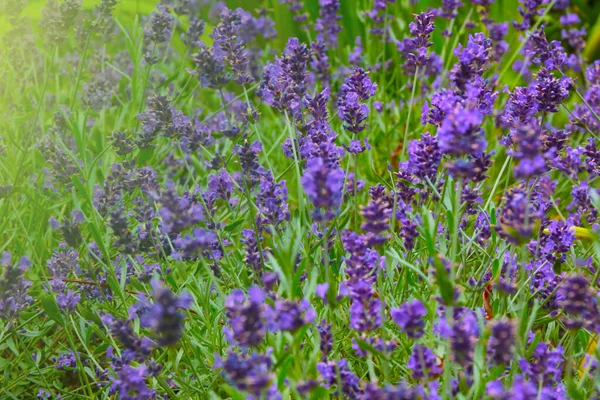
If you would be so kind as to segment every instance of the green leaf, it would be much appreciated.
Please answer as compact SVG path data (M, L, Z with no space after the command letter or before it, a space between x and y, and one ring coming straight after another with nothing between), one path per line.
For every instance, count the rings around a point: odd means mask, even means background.
M54 321L60 324L64 323L63 317L57 304L53 296L48 293L40 293L40 299L42 307L48 317Z
M436 281L440 290L441 297L446 305L452 305L454 300L454 291L453 286L448 273L439 255L434 257L434 264L436 271Z

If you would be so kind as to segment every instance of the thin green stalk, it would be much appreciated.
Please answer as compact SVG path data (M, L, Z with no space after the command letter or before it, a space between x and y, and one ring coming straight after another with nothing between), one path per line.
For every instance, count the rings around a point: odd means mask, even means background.
M406 121L404 135L403 139L400 159L403 159L406 152L406 148L409 128L411 117L412 108L416 90L416 85L419 69L418 65L415 69L410 100L408 106L407 120Z

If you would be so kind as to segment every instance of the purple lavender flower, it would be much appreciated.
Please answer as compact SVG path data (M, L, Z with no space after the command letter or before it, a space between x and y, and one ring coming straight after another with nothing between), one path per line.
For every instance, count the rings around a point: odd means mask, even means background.
M596 296L591 290L587 279L582 276L571 276L564 280L564 282L560 285L557 293L558 303L563 309L568 318L564 325L571 329L576 329L585 326L596 332L600 327L600 313Z
M265 68L264 75L257 93L263 100L267 104L283 112L287 112L293 117L298 120L302 120L302 102L306 89L307 66L311 56L309 48L304 43L300 43L297 38L290 38L287 43L284 53L281 57L277 57L274 63L269 63Z
M64 370L66 368L73 369L77 367L77 357L80 357L79 352L76 356L73 350L69 350L69 352L61 354L58 358L53 358L56 363L56 369L60 370Z
M0 263L3 268L2 274L0 274L0 318L6 321L17 317L19 313L33 303L33 298L28 295L28 290L32 283L24 278L26 272L31 265L31 261L28 257L24 256L16 263L13 264L11 253L4 251Z
M170 40L175 19L170 13L167 7L158 4L156 11L153 11L145 29L145 38L149 41L155 43L162 43L167 42Z
M108 313L101 316L102 323L108 327L111 334L114 337L123 345L124 349L122 353L122 359L123 363L127 363L133 360L140 362L143 362L147 360L155 346L154 342L145 336L140 337L135 334L132 326L132 322L135 317L135 313L131 313L128 319L124 320L118 320Z
M517 243L522 240L530 238L533 233L534 225L536 220L539 216L532 204L528 200L526 192L521 188L515 188L505 193L505 204L501 211L496 230L501 236L512 242Z
M267 307L267 318L270 330L275 331L279 330L284 331L294 332L306 325L314 322L316 314L306 299L305 299L298 303L287 300L277 300L273 307Z
M342 359L336 362L334 361L326 361L317 363L317 369L323 381L323 386L327 389L338 384L338 375L341 379L341 383L342 387L337 389L339 391L345 396L349 398L355 398L360 391L359 384L359 378L350 370L346 359Z
M362 332L368 332L377 329L383 323L383 312L385 305L379 299L375 297L375 291L371 285L364 281L358 281L352 285L350 296L353 301L349 309L350 315L350 328Z
M66 292L58 294L56 297L56 301L58 305L63 311L70 312L74 312L81 299L81 295L79 293L75 293L71 290L67 290Z
M515 330L513 325L510 321L496 321L492 326L490 338L488 342L487 352L493 363L498 364L503 364L508 365L513 358L512 352L515 342Z
M398 308L391 309L390 312L392 319L402 330L406 335L413 339L417 339L423 335L424 331L425 321L423 317L428 313L423 303L418 300L414 300L405 303Z
M541 385L549 387L558 385L557 390L560 390L562 378L563 362L563 349L560 345L552 350L548 344L541 342L536 345L530 360L524 358L519 360L519 365L524 375L537 385Z
M85 220L83 213L79 210L74 209L71 213L71 218L64 218L62 225L53 216L48 220L49 224L52 229L56 230L60 229L64 239L67 244L74 248L78 248L82 241L81 233L79 227Z
M570 77L564 76L558 79L550 72L544 68L539 71L534 84L535 97L539 106L539 110L543 112L557 112L560 104L567 99L573 86L573 82Z
M195 259L202 255L206 256L210 259L215 259L220 258L220 250L217 235L212 232L199 228L195 228L191 235L180 236L172 242L176 251L174 255L176 259Z
M434 377L442 373L442 371L437 358L430 348L420 345L415 345L407 363L407 368L411 371L413 379L420 380L426 377Z
M234 182L231 176L225 168L221 168L218 174L212 174L208 176L208 187L210 191L212 197L216 198L220 198L225 200L229 200L232 194L235 189Z
M138 367L134 367L129 365L125 365L120 369L115 377L111 377L111 385L109 393L112 394L118 394L120 399L133 400L150 400L155 398L157 390L149 388L146 380L149 376L149 370L147 366L143 364Z
M192 15L189 19L189 24L188 28L186 32L181 34L181 38L184 43L187 47L193 48L197 44L205 29L206 22Z
M330 220L338 213L342 198L342 190L344 182L344 172L339 168L332 168L326 165L321 158L314 158L307 161L306 171L302 177L301 182L306 193L309 199L315 208L313 214L313 218L318 222L325 222Z
M141 316L140 320L142 327L151 328L158 338L157 343L161 346L167 346L177 343L182 336L184 328L183 323L185 316L179 309L188 309L192 302L192 299L190 295L184 293L178 297L158 280L151 280L153 304Z
M280 4L287 4L288 8L292 13L294 22L299 23L302 30L306 30L309 28L309 24L307 21L310 15L306 12L301 12L303 7L304 7L304 3L300 1L296 0L280 0Z
M453 68L450 73L450 78L461 91L464 91L467 83L477 76L481 76L490 59L491 55L492 42L491 39L485 37L483 33L478 33L474 35L470 35L466 47L463 47L460 43L454 51L459 61Z
M330 67L329 58L327 54L327 49L325 43L319 41L311 43L311 47L312 59L310 63L311 66L314 71L317 78L321 83L322 87L325 88L330 87L331 76L329 71Z
M363 123L367 118L369 114L369 108L360 101L365 101L374 96L377 86L361 68L356 68L353 73L347 76L340 90L340 94L338 100L338 116L345 123L344 128L353 133L358 133L364 130L365 126Z
M256 204L258 208L257 224L260 229L267 231L270 229L269 225L277 229L281 229L284 223L290 219L291 215L288 209L287 199L288 191L285 181L275 182L274 177L270 171L260 178L259 191L256 197Z
M243 85L251 82L252 78L248 71L249 66L247 53L243 41L239 36L239 28L242 16L241 14L242 10L238 9L234 11L225 8L221 13L219 22L211 35L214 41L213 46L217 47L220 51L224 60L231 66L236 83Z
M475 345L479 336L480 331L476 315L472 310L466 310L460 318L455 320L451 328L450 341L453 352L453 357L456 362L466 368L470 368L473 361Z
M339 0L319 0L319 16L315 23L314 28L318 33L316 37L317 41L322 41L326 44L328 48L337 48L338 44L338 35L342 28L337 22L342 18L338 13L340 9L340 4Z
M251 287L248 291L248 297L239 289L234 290L226 299L225 304L226 314L229 320L230 327L225 328L225 335L230 342L245 347L253 347L260 344L266 332L266 327L265 320L266 316L264 303L265 295L263 291L257 287Z
M256 400L263 398L271 400L278 399L276 385L271 386L274 378L272 370L273 364L269 352L265 355L256 353L246 354L239 354L231 351L224 360L217 355L215 358L214 368L222 368L225 379L238 389L248 393L252 396L251 399Z
M214 89L220 89L228 83L231 78L230 74L226 71L223 57L217 55L212 47L208 47L205 43L198 43L198 52L193 55L193 60L197 68L191 73L197 75L201 86Z
M546 162L541 153L542 144L540 138L539 129L534 125L529 125L525 124L511 128L511 138L513 143L515 143L515 150L507 152L519 161L514 170L515 177L527 179L535 176L539 176L547 170Z
M162 219L164 230L170 234L176 234L196 224L202 220L203 216L203 210L201 205L193 203L190 195L179 197L175 191L175 188L171 186L161 193L161 196L157 199L160 205L159 214Z
M431 34L435 28L433 21L435 17L434 11L430 10L414 16L414 21L409 24L409 31L412 36L396 43L398 49L403 55L406 60L403 67L407 74L414 74L417 68L426 67L433 59L432 55L428 53L427 48L433 44L431 41Z
M541 65L546 69L551 71L556 69L560 70L567 60L567 56L559 41L555 40L549 43L542 28L537 30L536 30L530 35L529 40L531 43L531 48L526 51L526 56L531 58L532 62L537 65Z
M438 129L438 138L439 148L442 153L458 157L468 156L465 158L460 158L455 161L447 163L446 166L449 170L450 174L456 177L471 179L475 181L482 180L485 172L489 166L489 156L483 152L487 144L481 126L483 119L483 115L476 109L457 107L451 113L446 115L441 125Z

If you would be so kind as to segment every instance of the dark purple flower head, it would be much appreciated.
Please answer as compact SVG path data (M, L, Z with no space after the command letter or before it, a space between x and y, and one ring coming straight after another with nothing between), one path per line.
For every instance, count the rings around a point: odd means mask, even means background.
M440 11L440 15L444 18L451 19L456 17L458 13L459 8L463 7L463 3L459 0L442 0L442 7Z
M304 299L299 303L287 300L277 300L273 307L267 307L267 318L270 330L275 331L285 331L294 332L306 325L314 322L316 314L306 299Z
M431 100L431 104L427 101L424 102L422 113L421 122L424 126L428 123L439 126L441 125L446 115L454 110L458 104L463 102L463 97L449 89L443 89L433 94Z
M167 42L170 40L175 19L170 13L167 7L158 4L156 11L153 11L145 29L145 38L149 41L155 43L162 43Z
M530 123L535 117L535 115L538 110L537 96L534 87L517 87L510 93L509 98L503 111L499 117L499 122L503 127L508 128L526 123Z
M109 393L113 395L117 394L120 399L127 400L150 400L156 398L156 390L149 387L146 381L150 376L148 367L144 364L136 367L125 365L118 371L117 376L111 378L111 385Z
M56 369L60 370L64 370L66 368L73 369L77 367L77 358L73 350L69 350L69 352L61 354L58 358L53 358L56 363ZM76 355L80 357L79 353Z
M414 16L414 21L409 24L409 31L412 36L396 43L399 52L401 52L406 60L402 66L407 74L414 74L417 67L423 69L427 69L434 59L434 55L428 52L428 48L434 43L431 40L431 34L435 28L433 21L435 17L433 9Z
M273 364L269 353L265 355L256 353L246 354L239 354L234 352L230 352L225 360L221 359L218 355L215 358L214 368L222 368L225 377L227 381L238 389L251 395L253 399L277 399L277 388L273 385L274 376L272 372Z
M519 365L525 376L537 386L542 385L549 388L561 383L563 366L563 355L564 351L561 345L552 350L548 344L540 341L536 346L529 360L524 358L519 361Z
M315 158L307 161L306 170L301 180L304 190L315 209L313 213L313 216L316 222L331 220L338 212L342 199L342 190L344 183L344 172L339 168L332 168L326 165L321 158Z
M505 195L504 206L501 210L496 230L502 237L506 238L509 242L518 243L523 240L530 238L533 233L535 223L539 218L539 213L530 200L528 200L526 192L521 188L514 188L507 191Z
M593 223L598 217L598 211L591 202L591 193L595 190L589 187L588 181L582 181L578 184L574 185L571 193L572 197L572 202L567 207L568 210L572 212L576 222L581 221L585 221L588 223ZM600 190L595 189L596 193L600 196Z
M173 187L163 191L157 199L160 205L159 214L166 232L170 234L176 234L181 232L186 229L195 225L202 220L204 211L201 205L194 203L190 195L178 196Z
M332 386L337 386L339 381L343 387L337 388L337 392L341 392L346 398L356 398L356 397L360 391L359 385L360 379L350 370L346 359L342 359L338 361L326 361L317 363L317 370L321 377L323 386L328 389ZM338 380L338 375L342 379Z
M206 22L192 15L189 19L189 24L188 28L186 32L181 34L181 38L184 43L187 47L193 48L198 42L204 31L206 24Z
M48 220L49 224L52 229L56 230L60 229L64 239L67 244L74 248L78 248L82 241L81 232L79 227L85 220L83 213L79 210L76 209L71 212L71 219L65 217L61 225L53 216Z
M372 81L368 73L361 68L355 68L352 73L345 78L344 83L341 87L340 92L340 97L345 95L350 92L354 92L357 93L360 100L365 101L374 96L377 89L377 84Z
M329 49L337 48L338 44L338 35L342 28L337 22L342 18L339 14L340 6L339 0L319 0L319 18L317 18L314 28L318 33L316 37L317 41L323 41Z
M454 360L459 364L466 368L470 367L473 361L475 346L480 333L477 317L475 313L468 309L460 318L455 320L452 326L450 336L450 342L453 353L452 355Z
M310 50L304 43L300 43L297 38L290 38L287 43L285 50L282 56L276 58L274 62L266 65L264 75L257 93L265 103L283 112L286 112L294 118L298 120L302 120L302 104L304 95L306 90L307 66L311 56Z
M56 299L57 304L62 311L69 312L74 312L81 299L81 295L78 293L76 293L69 289L66 292L57 294Z
M464 90L466 84L477 76L481 76L490 59L491 55L492 41L485 37L483 33L478 33L474 35L470 35L466 47L459 44L454 52L460 62L454 66L450 74L450 78L460 90Z
M225 305L226 314L229 320L230 327L225 329L226 338L232 343L244 347L254 347L259 345L266 333L265 295L263 291L257 287L249 287L247 299L241 289L236 289L226 298Z
M543 66L546 70L560 70L567 60L567 56L559 41L555 40L551 42L548 42L542 27L531 34L529 40L532 45L528 51L526 51L526 56L531 58L532 62L537 65Z
M511 322L502 320L494 323L491 328L491 335L488 342L487 353L494 364L509 364L512 359L513 359L512 350L515 344L515 330L514 326Z
M28 295L28 290L32 283L23 277L32 263L28 257L24 256L17 262L13 264L11 253L5 251L2 254L0 265L2 269L0 276L0 318L7 320L18 316L20 312L29 306L33 301L32 297Z
M217 235L215 233L199 228L195 228L191 234L181 236L172 241L176 252L173 256L178 259L197 259L198 257L203 255L210 259L216 259L220 258L222 249L220 249Z
M420 140L414 140L409 143L408 148L409 161L407 165L410 173L421 179L429 178L431 182L434 182L441 159L441 154L438 142L438 138L427 133L423 133Z
M140 319L141 325L148 328L151 328L158 338L157 343L161 346L167 346L177 343L183 334L184 328L183 322L186 316L179 310L189 308L192 302L191 296L187 293L177 296L168 288L163 285L159 280L151 280L153 304L149 306L149 309L143 313Z
M381 244L386 241L386 237L380 236L381 233L389 229L389 220L392 214L392 205L386 200L379 200L375 201L371 201L367 206L361 208L360 212L365 221L361 225L361 229L374 235L369 241L369 245L373 245Z
M239 31L242 20L242 10L238 9L234 11L226 8L221 12L221 18L211 35L214 41L213 46L218 49L223 58L231 67L235 81L240 85L244 85L251 82L252 78L248 71L248 57L243 40L239 36Z
M215 54L214 49L203 43L198 44L197 52L193 56L193 60L197 68L192 73L197 76L201 86L214 89L219 89L226 85L231 78L230 74L226 71L224 59L216 54Z
M234 182L231 176L225 168L221 168L218 174L212 174L208 176L208 187L212 196L215 198L219 198L229 200L235 188Z
M511 136L515 149L507 153L519 161L515 167L514 172L516 178L522 178L526 179L543 174L547 169L545 160L541 152L542 144L540 138L540 129L535 125L524 124L518 125L511 129Z
M402 330L405 334L411 338L416 339L422 336L424 332L425 321L423 317L428 313L423 303L418 300L414 300L405 303L398 308L390 310L390 314L392 319Z
M272 173L269 172L260 178L259 191L256 197L256 205L258 209L257 224L259 228L267 231L270 229L268 225L278 229L282 228L284 223L289 220L291 216L288 209L287 198L288 193L285 181L275 182Z
M134 360L139 362L143 362L148 359L152 351L155 347L155 343L147 337L141 337L136 335L132 327L132 322L135 316L133 312L127 320L118 320L109 314L105 314L101 315L102 323L107 326L112 336L116 338L120 342L123 347L122 356L122 362L127 363Z
M383 303L375 296L375 291L370 283L361 280L352 284L350 296L353 301L349 309L350 315L350 328L360 332L368 332L377 329L383 323L383 311L385 307Z
M323 359L326 359L329 354L332 350L333 346L333 336L331 331L332 325L326 323L325 319L323 319L320 324L316 325L318 330L320 338L320 351L321 349Z
M535 98L539 107L539 111L546 112L557 112L560 104L567 99L573 86L573 82L570 77L564 76L559 79L546 69L544 68L539 71L534 84Z
M486 142L482 128L483 116L478 110L460 107L456 107L451 113L447 114L438 130L438 138L440 151L444 154L455 156L460 156L480 153L485 150Z
M407 368L411 371L413 379L420 380L426 377L434 377L442 373L442 370L436 356L430 348L420 345L415 345L407 363Z
M564 324L569 328L575 329L583 326L597 332L600 327L600 314L597 297L590 288L588 280L584 277L575 275L565 279L563 283L560 285L556 296L558 300L558 305L562 307L568 318Z

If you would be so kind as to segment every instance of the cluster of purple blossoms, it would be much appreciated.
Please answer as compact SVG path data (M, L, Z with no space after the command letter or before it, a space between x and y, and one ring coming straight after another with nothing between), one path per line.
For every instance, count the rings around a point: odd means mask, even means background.
M433 76L441 70L441 59L434 53L429 53L428 49L433 43L431 40L431 35L435 28L433 21L435 17L434 11L427 11L415 16L414 21L409 24L409 31L412 36L396 43L398 51L403 54L405 60L403 67L407 74L415 74L418 68L423 76Z
M314 207L313 219L318 222L327 222L337 215L342 201L342 190L344 183L345 174L340 168L330 167L320 158L314 158L307 161L306 170L301 180L304 191Z
M257 93L265 103L285 113L298 120L302 120L302 113L303 99L306 91L307 67L310 57L310 50L304 43L300 43L297 38L290 38L281 57L277 57L274 63L268 63L265 69L264 75Z
M415 345L407 363L407 367L411 372L413 379L417 380L421 380L425 378L432 378L441 374L442 372L440 361L430 348L420 345Z
M596 332L600 329L600 313L597 295L591 291L588 280L582 276L572 276L565 279L559 287L556 296L558 300L558 304L564 311L567 317L564 324L571 329L576 329L584 326L589 329Z
M192 302L191 295L185 294L178 297L158 280L152 280L151 284L152 288L152 294L153 304L147 304L144 300L141 307L146 309L140 317L141 325L146 328L150 328L157 336L156 343L160 346L166 346L174 344L179 341L183 334L183 323L185 316L179 309L188 309Z
M340 8L340 0L319 0L319 18L317 18L314 27L315 31L317 31L317 41L323 41L328 47L333 49L338 47L338 35L342 28L337 22L342 18L339 14Z
M409 302L404 303L401 307L390 310L390 314L393 320L409 338L417 339L424 334L425 321L424 317L426 316L427 311L423 303L417 299Z
M6 251L2 253L1 265L2 267L2 273L0 276L0 318L7 321L18 316L20 312L30 305L34 300L28 293L28 289L32 284L29 280L25 279L25 273L31 265L31 261L28 257L24 256L17 262L13 264L12 254Z
M367 105L363 103L375 95L377 88L377 84L373 83L368 74L362 68L356 68L351 74L346 77L343 84L340 89L340 93L338 97L338 116L344 123L344 128L350 132L356 134L362 132L366 127L364 123L369 114L369 109Z
M515 344L515 329L513 324L509 321L503 321L501 320L494 323L491 328L491 333L487 347L488 356L493 363L499 365L508 365L513 359L512 351Z

